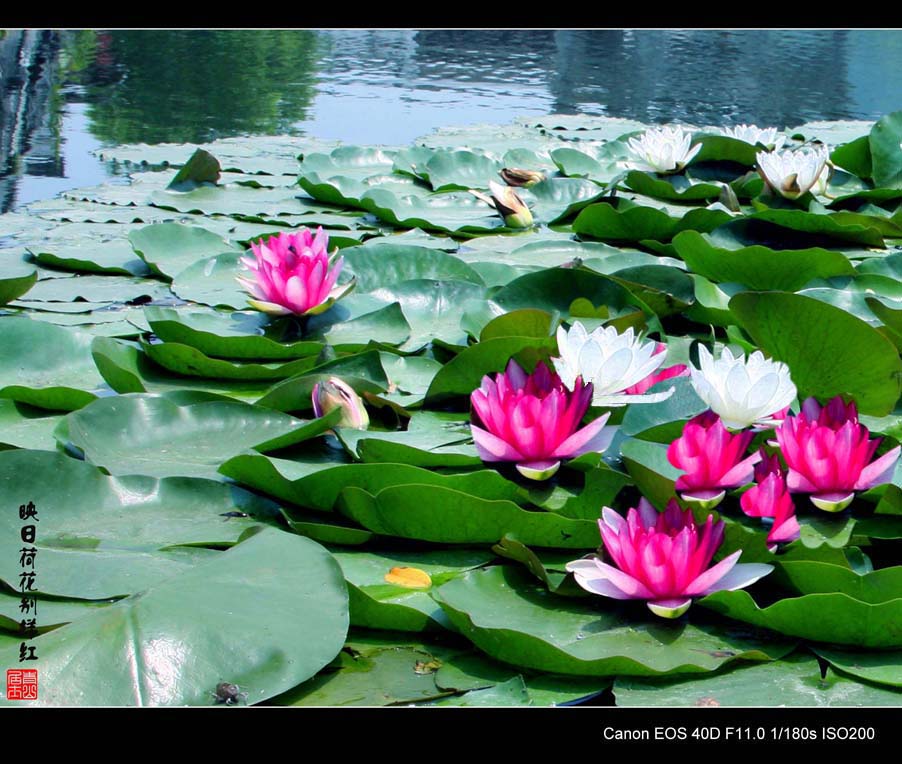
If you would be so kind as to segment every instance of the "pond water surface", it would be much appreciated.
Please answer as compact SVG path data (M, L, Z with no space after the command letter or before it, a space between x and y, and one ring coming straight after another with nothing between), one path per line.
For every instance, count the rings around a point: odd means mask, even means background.
M874 30L531 30L392 30L48 31L0 31L0 213L71 188L107 181L114 170L90 154L93 149L122 143L201 142L238 135L295 134L363 144L406 144L440 126L509 122L517 117L553 113L616 116L643 121L730 125L745 122L786 127L817 119L874 119L902 107L902 32Z

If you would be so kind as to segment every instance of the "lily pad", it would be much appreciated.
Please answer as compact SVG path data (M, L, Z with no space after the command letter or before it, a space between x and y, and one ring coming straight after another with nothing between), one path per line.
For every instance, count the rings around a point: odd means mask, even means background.
M43 247L35 246L33 250L35 261L44 266L80 273L95 273L143 277L148 275L152 270L138 257L129 242L113 240L88 248L81 246L68 247L64 246Z
M351 623L356 626L407 631L421 631L427 629L445 629L450 627L447 618L429 594L430 589L441 585L463 572L485 564L495 557L490 551L448 550L422 552L386 551L382 550L378 553L333 550L333 555L341 567L349 586ZM416 589L386 581L392 571L411 568L426 574L430 583Z
M325 549L307 539L270 529L207 562L157 584L141 594L105 608L32 641L40 657L44 690L35 704L52 705L85 704L98 706L212 704L215 687L225 679L248 688L248 703L259 702L290 689L319 671L340 651L348 628L347 596L340 569ZM18 654L6 647L6 663L14 666Z
M93 465L54 452L17 450L0 452L0 493L11 507L33 502L38 511L38 542L46 548L82 550L129 549L147 552L177 545L224 546L234 544L247 529L261 523L276 523L277 505L242 489L215 481L192 478L155 478L140 476L116 477L107 475ZM4 530L11 546L21 546L18 540L21 521L11 515ZM52 483L45 478L54 475Z
M667 680L617 679L614 685L614 692L618 706L694 707L731 706L735 707L858 706L897 706L902 698L902 693L855 682L828 669L823 679L818 661L812 656L799 652L781 660L756 666L737 668L715 676L685 680Z
M237 363L209 357L196 348L175 342L153 343L142 342L141 346L147 356L165 369L181 375L222 379L257 380L281 380L308 371L316 364L316 357L310 356L281 363L255 363L245 362Z
M902 365L898 352L891 342L868 324L835 307L809 297L777 292L765 293L741 293L731 299L730 308L744 329L749 332L756 344L779 361L786 362L801 399L812 395L825 400L842 393L853 397L862 413L881 417L893 410L902 390Z
M902 158L900 154L899 145L902 140L902 112L897 111L883 117L874 124L869 136L869 144L872 161L872 173L875 185L879 187L902 188Z
M171 286L173 292L183 299L216 307L221 306L241 310L246 309L250 296L235 279L242 274L241 253L236 252L229 254L220 254L199 260L178 273Z
M91 335L20 317L5 317L0 322L0 396L44 409L72 411L88 404L104 391L106 386L91 357Z
M221 237L203 228L175 223L161 223L148 226L130 234L129 239L134 249L153 271L171 279L187 267L205 258L239 249Z
M684 231L674 238L673 245L679 255L688 264L692 271L716 282L737 282L756 290L775 290L796 291L813 279L855 275L851 264L841 253L820 248L778 251L762 246L747 247L734 250L718 249L696 231Z
M614 243L633 243L645 240L670 241L675 235L684 230L707 232L731 220L730 214L719 210L709 210L705 208L695 208L688 211L680 218L674 218L661 210L645 206L621 204L615 207L608 203L600 203L589 206L580 213L572 225L575 233Z
M827 642L881 649L902 647L902 637L899 633L898 624L902 615L902 599L892 599L876 604L866 603L839 592L809 594L798 597L782 599L766 607L759 607L748 592L747 591L717 592L702 599L700 604L726 616L785 634L819 642Z
M829 662L831 666L844 674L851 675L875 683L898 688L902 688L902 651L891 651L871 652L842 650L826 648L819 646L813 649L820 657Z
M591 521L566 518L554 513L527 511L509 501L491 501L445 487L421 485L396 485L384 489L373 495L359 488L347 487L342 490L337 507L340 511L366 528L382 535L416 539L438 543L483 544L496 542L506 533L512 533L525 544L540 547L588 549L598 546L598 525Z
M457 280L482 285L482 279L470 266L453 256L438 250L408 245L399 245L388 242L378 245L348 248L342 252L346 266L357 278L355 290L368 293L381 287L391 287L406 281L422 279L440 280Z
M144 314L154 334L165 342L179 343L190 346L210 357L255 360L286 360L305 357L318 354L322 348L322 342L300 340L289 342L279 341L280 329L284 330L288 327L259 311L225 313L213 311L195 312L177 311L170 308L153 306L144 308Z
M75 446L83 451L87 459L115 475L128 475L218 477L218 465L249 447L266 449L284 447L323 433L337 421L338 416L328 416L307 423L272 410L236 401L212 401L180 406L162 397L134 394L101 399L66 419L65 437Z
M322 511L332 511L343 487L353 486L374 494L389 486L409 484L430 485L447 487L487 499L517 501L522 499L521 491L517 485L490 469L456 475L446 475L406 464L381 463L336 465L303 463L256 453L245 453L232 458L221 466L220 473L264 493L300 506Z
M792 649L792 642L757 639L713 625L654 620L652 615L636 617L635 610L623 605L596 602L591 604L553 595L523 572L501 565L482 571L473 571L446 584L433 595L462 634L493 658L518 666L564 674L588 676L648 676L710 672L736 660L767 661L782 657Z

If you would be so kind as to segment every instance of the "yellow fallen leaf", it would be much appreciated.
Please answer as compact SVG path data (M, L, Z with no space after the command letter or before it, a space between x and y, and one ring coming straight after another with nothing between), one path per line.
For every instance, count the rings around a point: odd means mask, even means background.
M432 584L431 577L425 572L419 569L410 567L394 567L383 577L386 582L407 588L418 589L426 589L430 588Z

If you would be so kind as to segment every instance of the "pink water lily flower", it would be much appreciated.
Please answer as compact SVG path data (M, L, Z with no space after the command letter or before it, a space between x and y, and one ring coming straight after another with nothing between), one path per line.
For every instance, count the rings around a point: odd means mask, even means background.
M677 479L675 487L684 500L696 502L707 508L712 508L721 502L725 495L725 489L737 487L752 481L754 466L762 458L759 452L743 459L754 434L748 431L731 434L724 426L720 418L710 410L686 422L681 436L670 444L667 453L668 462L687 473Z
M550 478L559 468L561 459L574 457L593 451L604 451L613 439L614 428L603 428L610 414L605 414L584 427L579 427L592 399L593 386L577 379L574 391L568 390L559 377L540 362L530 376L512 359L503 374L483 377L481 386L470 395L475 421L471 428L477 451L483 460L489 462L515 462L519 472L529 478L540 480Z
M724 590L735 590L749 585L770 572L773 566L762 564L736 564L742 552L738 550L709 568L711 560L724 539L724 521L715 522L710 514L703 525L697 524L689 510L681 510L675 499L670 500L664 513L659 513L642 497L638 509L630 508L625 519L610 508L604 506L599 524L605 550L616 567L595 557L569 562L565 569L573 573L578 584L587 591L620 600L643 599L654 614L668 618L680 617L690 606L693 598Z
M869 440L869 430L858 422L857 411L852 403L847 406L835 398L826 407L821 407L814 398L809 398L804 403L798 416L788 417L776 432L777 439L788 468L787 485L791 492L811 494L810 499L815 506L826 511L840 512L850 504L856 491L864 490L891 481L901 450L898 445L876 460L871 461L880 443L880 438Z
M624 395L642 395L653 386L658 383L673 378L678 377L689 376L689 371L687 366L683 364L678 364L653 372L635 384L630 386L623 390ZM659 355L666 352L667 348L666 344L657 342L653 355Z
M741 508L746 515L752 517L773 518L773 524L767 538L768 547L772 552L776 550L778 543L787 543L800 537L800 527L795 514L795 508L785 482L782 469L776 456L770 457L763 455L762 460L755 468L756 485L744 493L740 499Z
M306 227L294 232L285 232L258 243L250 243L255 258L244 257L240 260L252 277L237 277L238 282L251 294L250 305L270 315L312 315L322 313L353 288L353 280L346 285L335 286L344 262L340 256L336 258L337 250L330 256L327 250L328 236L320 226L314 235Z

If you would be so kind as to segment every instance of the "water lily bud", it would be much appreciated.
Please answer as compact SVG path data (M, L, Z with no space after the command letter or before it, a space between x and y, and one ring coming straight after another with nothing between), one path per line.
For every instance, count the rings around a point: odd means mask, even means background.
M545 179L545 174L538 171L532 171L519 168L504 168L498 173L508 186L517 187L524 187L528 188L533 186Z
M337 426L365 430L369 424L369 417L361 399L352 388L339 378L334 376L323 382L315 383L312 393L312 399L315 416L322 417L338 407L343 412Z
M495 207L503 218L506 225L512 228L527 228L533 225L533 217L528 207L512 188L508 186L503 186L490 180L489 185Z
M733 212L739 212L741 208L735 191L729 185L724 185L722 188L718 197L718 201L728 209Z

